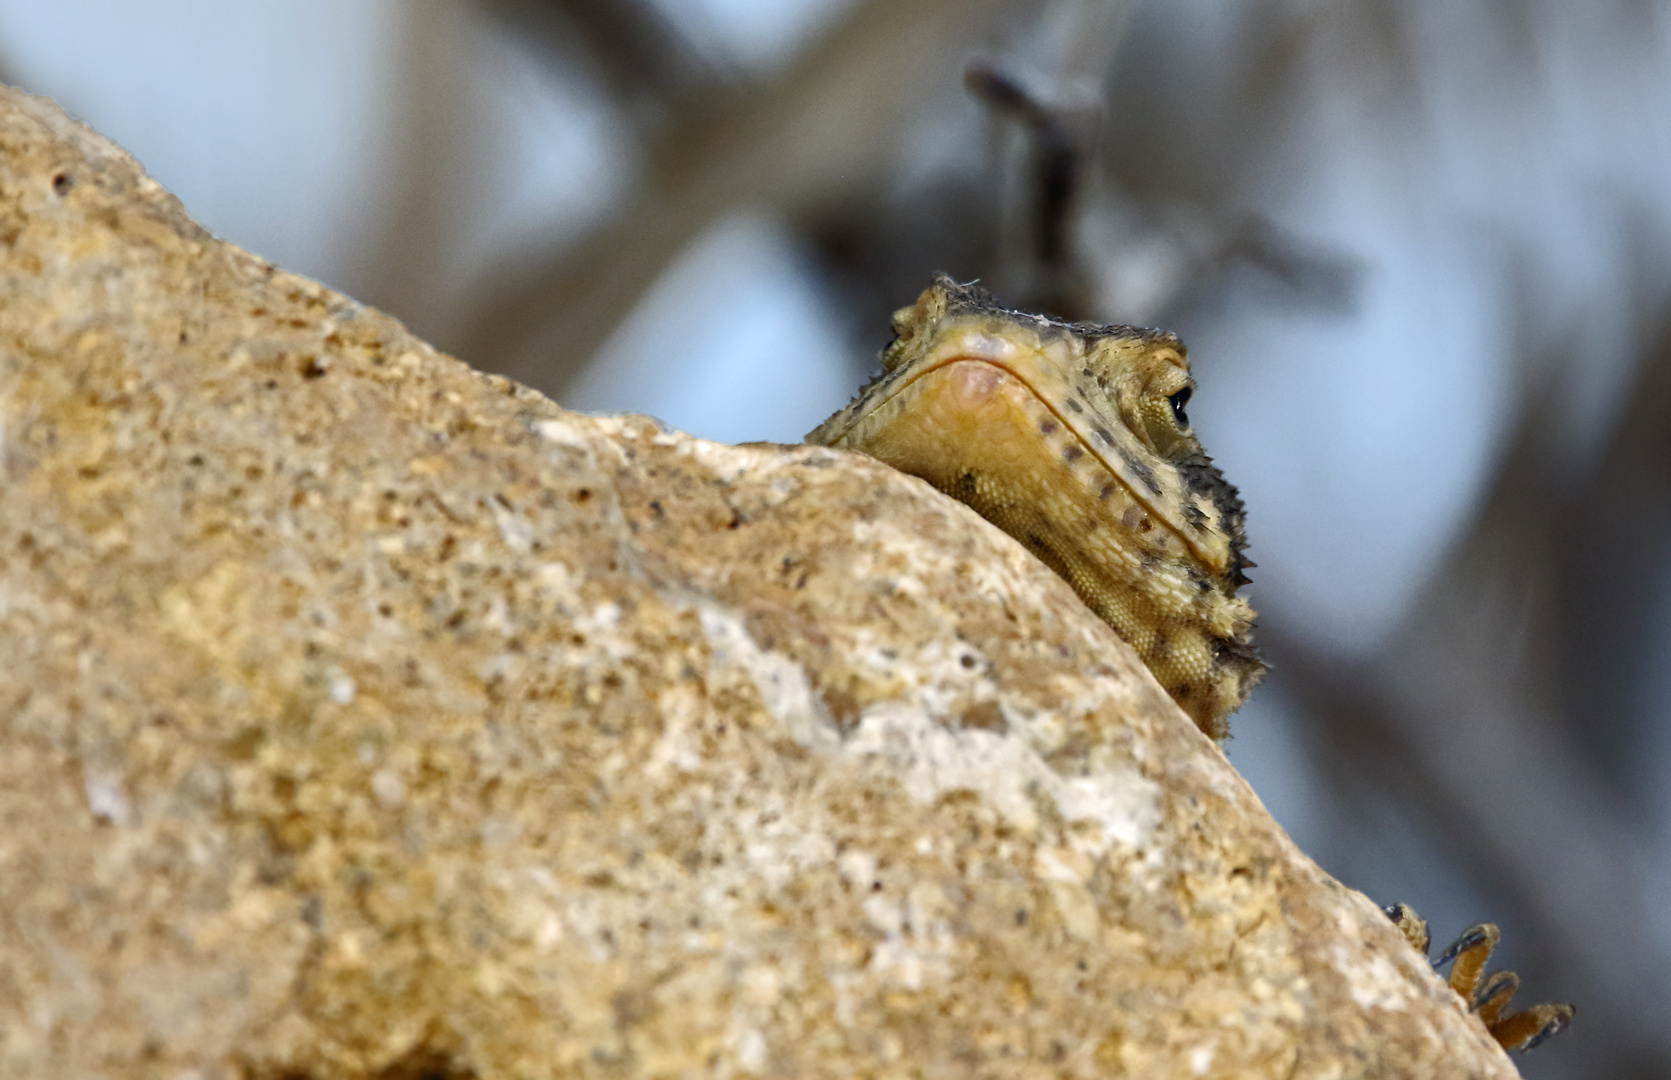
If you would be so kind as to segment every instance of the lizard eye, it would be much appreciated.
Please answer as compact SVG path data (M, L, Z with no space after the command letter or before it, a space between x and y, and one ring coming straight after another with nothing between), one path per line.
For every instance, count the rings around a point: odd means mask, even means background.
M1177 392L1169 396L1168 401L1171 407L1173 416L1180 429L1188 429L1189 423L1185 408L1193 393L1193 387L1186 386Z

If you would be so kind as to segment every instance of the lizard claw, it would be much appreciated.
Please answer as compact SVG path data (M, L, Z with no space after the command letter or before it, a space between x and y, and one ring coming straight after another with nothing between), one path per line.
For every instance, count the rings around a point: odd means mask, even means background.
M1563 1003L1542 1004L1504 1016L1505 1011L1521 984L1514 972L1500 971L1485 975L1484 967L1501 938L1497 925L1482 922L1469 927L1431 963L1435 969L1451 964L1447 984L1465 1001L1504 1050L1527 1052L1568 1027L1576 1011L1572 1005ZM1425 922L1407 904L1394 904L1382 910L1425 958L1430 940Z

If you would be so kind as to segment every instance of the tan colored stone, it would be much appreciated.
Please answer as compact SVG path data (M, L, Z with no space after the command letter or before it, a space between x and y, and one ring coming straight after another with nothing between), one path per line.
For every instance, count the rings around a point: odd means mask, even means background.
M1513 1066L1365 897L1338 886L1292 846L1234 770L1065 584L965 508L874 462L821 448L712 445L635 418L589 419L437 354L390 319L211 238L125 156L44 101L8 91L0 99L0 931L0 1074L8 1076L328 1077L715 1076L1510 1076Z

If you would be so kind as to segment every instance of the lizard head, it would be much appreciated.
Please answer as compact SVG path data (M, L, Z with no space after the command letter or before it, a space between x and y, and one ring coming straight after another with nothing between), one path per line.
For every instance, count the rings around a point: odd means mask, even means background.
M1140 328L1064 322L1002 308L984 291L939 275L917 302L894 313L895 340L882 352L883 373L808 437L809 441L861 450L931 483L967 504L1029 548L1070 583L1089 606L1131 644L1175 700L1208 734L1223 738L1227 719L1265 670L1251 644L1253 610L1236 592L1245 581L1245 515L1238 494L1206 455L1188 421L1187 405L1194 388L1185 350L1174 334Z
M1090 417L1091 443L1113 448L1111 471L1182 536L1204 568L1245 581L1245 512L1238 493L1206 455L1188 420L1187 405L1196 390L1183 344L1172 332L1128 326L1065 322L1002 308L986 291L940 274L914 305L898 309L893 316L894 339L881 353L884 375L934 367L950 359L981 360L1000 365L1013 362L1014 372L1073 423L1074 417Z

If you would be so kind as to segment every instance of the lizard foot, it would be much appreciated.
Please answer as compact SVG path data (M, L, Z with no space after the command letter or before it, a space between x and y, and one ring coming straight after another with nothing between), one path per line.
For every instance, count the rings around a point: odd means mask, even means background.
M1576 1011L1572 1005L1563 1003L1545 1004L1503 1015L1521 982L1514 972L1498 971L1485 976L1484 967L1501 936L1497 925L1482 922L1470 927L1432 962L1435 969L1451 963L1448 983L1481 1019L1490 1035L1505 1049L1527 1051L1567 1028ZM1407 904L1395 904L1383 910L1417 951L1425 957L1431 940L1426 923Z

